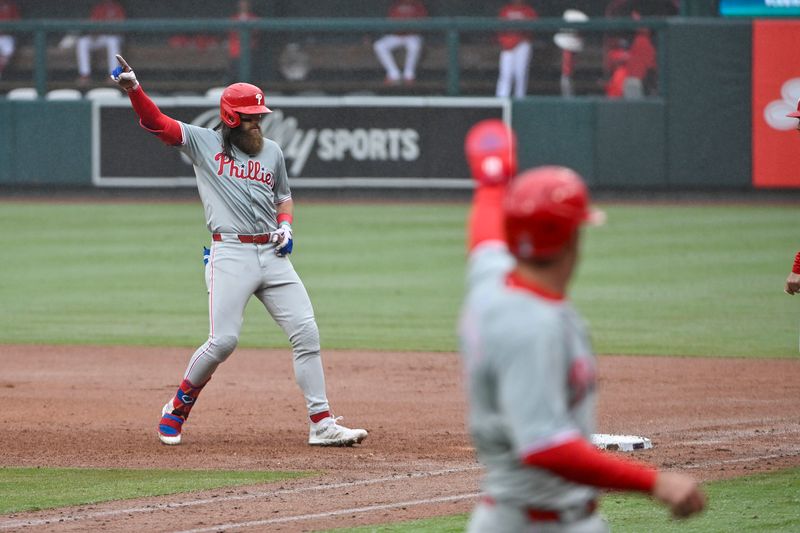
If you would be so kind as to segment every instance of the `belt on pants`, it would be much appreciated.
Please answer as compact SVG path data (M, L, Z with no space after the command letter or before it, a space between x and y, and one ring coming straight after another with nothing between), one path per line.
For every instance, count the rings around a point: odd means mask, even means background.
M590 516L597 510L597 500L593 499L582 505L560 510L547 510L528 507L523 508L530 521L551 522L558 522L567 523L581 520ZM485 504L492 506L497 503L491 496L485 495L480 500Z
M240 234L212 233L212 240L216 242L237 242L249 244L266 244L270 243L271 233L258 234L252 235Z

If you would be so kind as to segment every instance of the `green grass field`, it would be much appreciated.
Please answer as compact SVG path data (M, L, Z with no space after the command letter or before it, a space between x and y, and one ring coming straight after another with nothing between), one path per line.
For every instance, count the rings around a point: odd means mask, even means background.
M0 467L0 515L4 514L83 504L97 503L112 500L138 498L205 490L215 488L272 482L312 475L312 473L298 472L197 470L88 469L68 468L14 468Z
M607 495L602 499L601 512L608 520L614 533L668 533L678 531L682 533L796 533L800 527L800 468L774 474L749 476L737 479L714 482L705 487L709 497L708 509L702 514L687 520L673 520L665 508L642 496L622 494ZM440 518L377 526L332 530L328 533L351 531L361 533L411 533L421 531L429 533L453 533L463 531L468 519L465 514Z
M571 296L590 323L598 353L765 357L796 357L798 353L797 300L782 293L782 285L798 245L795 228L800 227L800 212L792 207L714 206L690 207L609 205L607 226L587 230L582 263ZM0 298L0 343L113 344L195 347L203 342L207 332L207 309L201 257L202 246L209 241L200 204L91 203L53 204L0 202L0 221L4 228ZM463 291L465 205L320 205L301 205L297 209L294 263L309 291L318 317L324 348L455 351L455 323ZM286 339L255 299L248 308L240 346L287 347Z
M796 208L769 206L703 206L607 205L608 225L588 230L572 298L591 326L598 354L666 354L699 356L798 357L798 299L783 294L782 287L798 245L800 214ZM0 202L3 245L0 257L0 343L197 346L207 335L207 306L200 250L209 240L199 203L72 203ZM465 205L359 204L299 204L296 210L294 263L309 291L316 310L324 348L426 351L455 351L455 324L463 292ZM713 505L706 517L685 524L681 531L796 531L800 526L796 510L800 473L796 470L775 475L711 484ZM0 468L0 501L12 492L20 497L0 512L98 500L81 490L82 476L55 470L18 471ZM663 514L654 516L653 504L640 498L607 498L603 508L618 531L671 531L674 526ZM256 300L249 305L240 346L281 348L289 344ZM185 490L197 481L160 489L161 473L133 473L133 486L112 485L105 494L115 499ZM465 517L452 517L409 526L399 525L374 531L455 531L463 527ZM48 499L41 475L73 486L79 498L66 502ZM235 483L257 482L233 476Z

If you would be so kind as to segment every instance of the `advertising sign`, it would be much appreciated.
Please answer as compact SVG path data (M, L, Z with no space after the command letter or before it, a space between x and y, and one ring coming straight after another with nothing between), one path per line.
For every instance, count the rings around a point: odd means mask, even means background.
M800 21L768 21L758 20L753 22L753 45L752 68L753 92L752 102L753 154L753 184L757 187L800 187L800 170L796 164L800 151L800 132L796 131L798 119L785 116L796 110L800 98L800 47L796 44L800 33Z
M506 100L487 98L276 98L267 102L273 113L264 116L261 129L266 137L274 140L282 147L292 186L335 187L414 187L466 188L471 186L463 149L465 134L474 123L487 118L510 120L510 103ZM141 128L128 101L97 103L94 110L93 181L98 186L150 187L157 186L193 186L195 182L192 164L177 149L168 147ZM163 99L155 100L165 114L186 123L213 128L219 123L218 101L203 99Z
M769 17L794 16L800 16L800 0L720 0L719 7L719 11L721 16Z

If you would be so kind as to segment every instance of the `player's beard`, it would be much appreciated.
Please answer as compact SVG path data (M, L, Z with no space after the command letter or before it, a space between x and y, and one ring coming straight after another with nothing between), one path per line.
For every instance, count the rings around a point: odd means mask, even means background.
M263 136L261 130L258 128L248 129L246 130L240 126L236 128L231 129L230 136L230 142L241 150L251 156L257 155L263 149Z

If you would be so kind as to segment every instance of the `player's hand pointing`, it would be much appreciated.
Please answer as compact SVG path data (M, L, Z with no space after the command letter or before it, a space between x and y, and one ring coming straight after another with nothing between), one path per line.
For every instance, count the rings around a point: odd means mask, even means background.
M120 65L111 72L111 79L117 83L123 90L130 91L136 89L139 84L132 69L121 55L117 54L116 58Z

